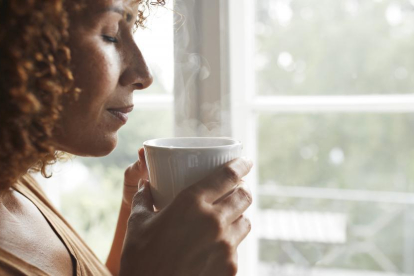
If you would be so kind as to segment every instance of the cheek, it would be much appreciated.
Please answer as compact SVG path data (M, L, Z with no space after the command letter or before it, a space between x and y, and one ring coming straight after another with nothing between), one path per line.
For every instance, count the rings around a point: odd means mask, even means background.
M94 48L89 51L90 55L86 55L84 59L82 59L81 64L76 68L75 77L75 81L79 88L88 93L88 91L94 91L98 89L100 93L105 92L110 92L115 90L117 85L120 74L120 70L119 59L116 52L111 49L99 48Z
M81 89L80 97L76 102L66 105L62 114L63 120L63 126L67 132L72 133L76 132L81 127L88 136L93 136L98 133L102 134L101 131L106 130L105 123L106 110L108 103L114 95L117 86L120 73L120 64L118 55L115 46L101 42L98 39L84 40L80 38L76 41L82 41L77 45L73 45L73 55L72 53L73 70L75 81L75 85Z
M82 44L73 54L75 84L82 89L82 94L105 95L111 94L116 88L120 74L120 59L116 49L113 45L105 43L99 39L92 39L92 40Z

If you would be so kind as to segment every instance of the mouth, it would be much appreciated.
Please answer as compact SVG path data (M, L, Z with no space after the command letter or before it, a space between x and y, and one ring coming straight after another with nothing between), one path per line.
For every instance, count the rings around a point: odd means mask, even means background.
M113 115L116 118L123 124L127 124L126 123L128 119L128 113L129 113L133 110L134 106L132 105L130 106L128 106L116 108L110 108L106 110Z

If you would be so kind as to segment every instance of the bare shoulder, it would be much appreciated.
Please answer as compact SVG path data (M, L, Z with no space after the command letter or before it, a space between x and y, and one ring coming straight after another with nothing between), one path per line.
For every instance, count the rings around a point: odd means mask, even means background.
M60 239L39 210L32 202L22 195L14 190L10 190L0 198L0 248L21 260L40 269L50 275L73 275L73 267L71 257L66 247Z

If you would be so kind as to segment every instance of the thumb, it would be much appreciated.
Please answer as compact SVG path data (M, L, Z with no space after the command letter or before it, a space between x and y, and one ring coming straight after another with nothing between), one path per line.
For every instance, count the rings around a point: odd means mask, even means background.
M153 213L154 211L153 205L154 203L152 195L150 189L149 181L148 180L140 179L139 183L138 184L138 191L135 195L132 202L132 211L135 212L141 212L145 211Z

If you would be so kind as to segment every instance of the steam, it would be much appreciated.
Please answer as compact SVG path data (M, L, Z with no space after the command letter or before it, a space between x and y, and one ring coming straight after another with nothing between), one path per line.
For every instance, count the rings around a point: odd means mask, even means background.
M200 1L190 0L176 0L174 8L175 16L174 51L175 57L175 76L174 80L175 106L175 136L195 136L208 137L229 136L226 132L229 126L230 112L222 105L222 99L218 100L210 95L221 91L206 91L209 87L208 82L220 81L219 72L212 72L209 62L201 53L205 42L199 39L202 28L195 19L199 15L200 5Z

